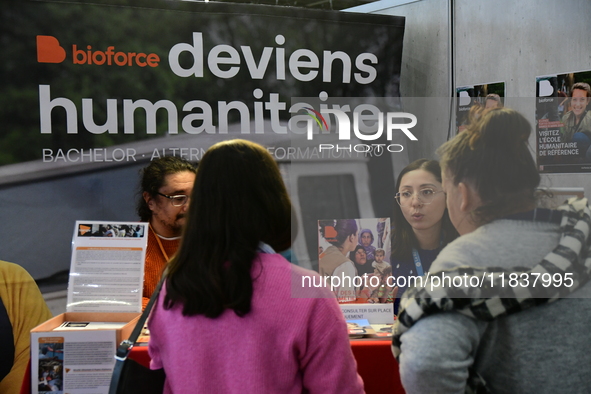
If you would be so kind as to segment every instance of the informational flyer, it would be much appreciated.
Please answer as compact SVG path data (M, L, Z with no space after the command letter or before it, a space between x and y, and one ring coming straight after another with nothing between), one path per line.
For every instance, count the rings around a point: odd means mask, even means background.
M318 221L318 234L319 272L322 277L329 277L330 288L335 294L340 302L347 302L366 297L370 303L387 303L395 288L387 285L388 278L392 276L392 268L390 262L391 247L390 240L390 218L364 218L362 219L331 219Z
M394 307L393 303L379 304L341 304L340 307L346 320L353 319L367 319L372 324L392 324L394 321Z
M458 100L456 108L456 131L459 133L471 122L477 119L483 111L489 108L504 107L505 89L505 82L494 82L484 84L456 87L456 96Z
M116 345L116 337L115 330L93 330L92 332L44 333L37 333L32 336L31 353L33 367L31 371L33 384L31 390L33 394L59 393L98 394L107 394L115 361L113 356Z
M536 77L536 140L537 162L540 173L580 173L591 172L591 112L589 112L589 103L591 99L591 71L585 71L548 75Z
M147 223L77 221L72 243L72 255L67 298L67 312L141 312L144 269L147 241Z

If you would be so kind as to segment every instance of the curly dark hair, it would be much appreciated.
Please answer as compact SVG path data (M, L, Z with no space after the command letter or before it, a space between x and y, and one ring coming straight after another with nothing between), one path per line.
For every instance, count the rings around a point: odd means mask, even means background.
M137 212L141 220L145 222L150 221L152 216L152 212L149 208L143 196L144 191L148 193L153 197L156 197L160 188L164 185L165 179L167 175L188 171L196 174L196 166L190 162L182 158L174 156L167 156L152 161L149 165L141 170L141 178L138 192L139 196L137 200Z

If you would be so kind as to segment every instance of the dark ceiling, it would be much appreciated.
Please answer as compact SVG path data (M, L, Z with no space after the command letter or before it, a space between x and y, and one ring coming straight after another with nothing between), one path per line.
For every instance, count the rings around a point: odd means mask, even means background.
M261 4L270 5L285 6L331 10L341 10L362 5L376 1L377 0L214 0L219 2L236 3Z

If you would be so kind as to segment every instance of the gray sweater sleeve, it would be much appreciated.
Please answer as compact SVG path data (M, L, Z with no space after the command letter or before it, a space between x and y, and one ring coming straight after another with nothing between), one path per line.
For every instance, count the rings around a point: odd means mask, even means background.
M402 382L407 394L422 393L464 393L468 374L468 368L473 364L480 337L488 325L457 313L442 313L437 315L433 315L420 320L408 331L401 336L400 374Z
M550 392L588 392L589 382L588 371L575 365L588 365L591 354L589 340L579 340L588 337L588 314L582 313L588 300L574 300L538 307L488 323L472 319L464 315L449 312L433 315L420 320L401 336L400 371L402 382L408 394L421 393L464 393L469 368L474 364L484 377L493 392L545 393ZM532 267L541 261L556 245L560 237L559 226L553 223L510 220L498 220L483 226L471 233L460 237L444 248L430 268L430 273L465 265L476 267L500 267L508 269L517 266ZM579 383L578 390L565 390L565 381ZM564 317L565 324L557 323L558 316ZM568 326L569 335L564 335L564 329ZM556 376L568 376L566 380ZM591 282L588 287L591 294Z

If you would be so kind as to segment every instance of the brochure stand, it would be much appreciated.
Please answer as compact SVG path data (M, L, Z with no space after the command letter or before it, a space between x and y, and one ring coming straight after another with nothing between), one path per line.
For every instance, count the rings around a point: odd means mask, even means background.
M84 394L88 393L107 394L115 361L114 356L117 345L131 333L141 312L145 254L147 245L147 223L77 221L72 242L72 255L67 300L67 312L59 315L34 328L31 332L31 393L36 394L55 391L73 394Z

